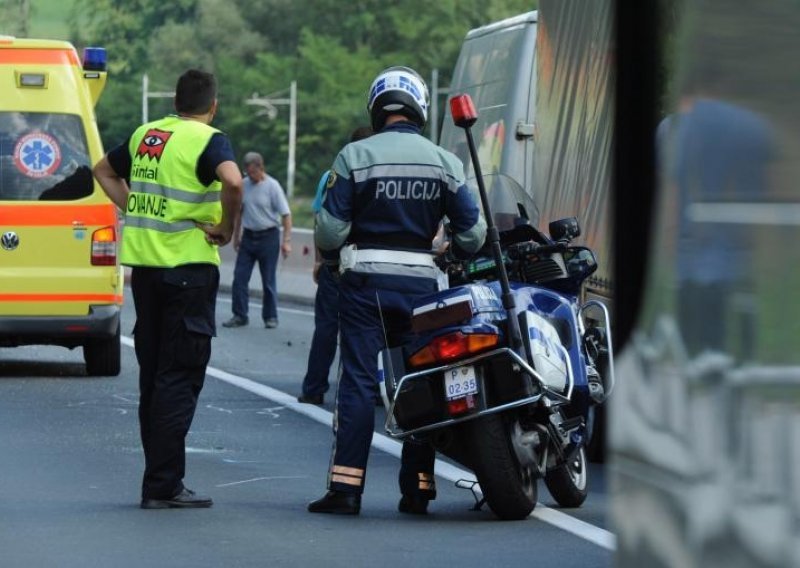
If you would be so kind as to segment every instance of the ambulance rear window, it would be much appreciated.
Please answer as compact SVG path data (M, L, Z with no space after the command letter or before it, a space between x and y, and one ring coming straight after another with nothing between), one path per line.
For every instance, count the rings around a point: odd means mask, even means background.
M93 181L86 139L81 118L77 115L49 113L0 112L0 201L27 201L44 200L71 201L91 195L93 191Z

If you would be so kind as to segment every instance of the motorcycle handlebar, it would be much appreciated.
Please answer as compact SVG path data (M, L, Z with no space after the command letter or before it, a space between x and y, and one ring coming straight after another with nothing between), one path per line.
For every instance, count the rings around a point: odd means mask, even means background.
M524 243L518 243L509 247L509 256L513 258L521 258L530 254L548 254L560 252L564 252L567 248L567 243L559 242L543 245L532 242L526 242Z

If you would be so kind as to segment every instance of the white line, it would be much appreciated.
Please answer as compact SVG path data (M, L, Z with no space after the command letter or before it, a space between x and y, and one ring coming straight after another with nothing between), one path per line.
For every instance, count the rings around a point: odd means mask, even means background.
M305 479L309 476L267 476L265 477L260 477L234 482L216 485L217 488L228 487L256 481L266 480L285 479Z
M281 307L279 306L277 309L282 312L299 315L302 315L312 317L314 316L314 312L312 311ZM220 301L228 303L232 303L232 299L226 297L222 297L218 296L217 301ZM263 306L259 303L250 301L251 305L255 308L260 308Z
M301 234L314 234L314 230L313 229L294 227L292 227L292 232L295 232Z
M265 398L326 425L332 425L332 413L317 406L299 403L295 397L276 389L249 379L209 366L206 373L224 382ZM608 550L614 551L616 547L616 536L610 532L538 503L531 516L575 535ZM454 483L460 479L475 480L475 476L470 472L438 459L435 463L435 474ZM374 433L372 446L397 458L401 457L402 444L382 434ZM122 343L133 348L133 340L123 335Z
M615 551L617 542L616 535L606 530L556 510L540 504L537 505L531 516L584 539L610 551Z

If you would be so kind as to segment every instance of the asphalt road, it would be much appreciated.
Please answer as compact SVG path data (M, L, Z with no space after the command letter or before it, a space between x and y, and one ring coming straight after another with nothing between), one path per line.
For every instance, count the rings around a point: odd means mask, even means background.
M540 503L533 516L521 522L499 522L488 510L470 511L473 499L469 492L455 487L453 480L472 475L447 462L437 464L438 497L426 518L409 517L396 512L399 445L382 435L383 410L377 408L375 437L360 517L346 518L306 513L305 504L323 494L331 444L332 395L322 408L294 403L305 368L314 318L306 306L281 305L279 328L271 331L255 325L231 330L219 327L208 376L188 441L186 485L215 498L213 509L145 511L138 508L142 462L136 413L138 371L129 338L123 347L123 372L118 378L87 378L80 351L53 347L29 347L0 350L0 567L252 566L522 566L595 567L611 565L615 537L606 528L607 499L603 466L592 465L592 494L580 510L559 510L540 482ZM131 301L124 308L123 335L129 336L134 321ZM222 294L218 305L218 322L230 317L230 300Z

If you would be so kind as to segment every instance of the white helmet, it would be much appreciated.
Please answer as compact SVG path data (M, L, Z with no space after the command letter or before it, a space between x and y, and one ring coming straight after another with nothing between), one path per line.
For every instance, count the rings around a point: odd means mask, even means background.
M427 121L429 101L429 94L426 84L419 74L409 67L395 66L383 70L373 81L369 91L367 108L370 114L373 129L376 133L383 127L387 116L391 114L402 114L417 124L420 128L424 127Z

